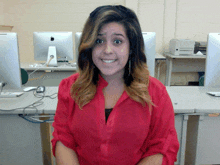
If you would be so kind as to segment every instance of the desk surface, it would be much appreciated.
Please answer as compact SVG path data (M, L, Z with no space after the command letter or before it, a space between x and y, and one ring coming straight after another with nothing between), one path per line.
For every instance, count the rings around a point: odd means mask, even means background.
M195 55L197 54L189 55L179 55L179 56L171 54L167 52L163 54L165 55L164 56L168 58L177 59L175 58L182 59L206 59L206 55Z
M36 70L42 71L46 70L61 71L76 71L77 69L76 63L68 63L70 64L60 63L59 62L58 67L51 67L41 66L43 65L42 63L24 62L22 63L21 64L21 68L22 68L28 71L34 70L38 69ZM166 60L166 57L162 55L157 53L155 57L155 60Z
M207 90L203 87L183 87L177 86L179 87L170 86L172 87L167 87L167 90L170 96L173 103L175 113L195 113L193 112L200 113L220 113L220 97L214 97L207 94L206 95ZM29 114L42 114L40 113L54 114L56 109L57 103L57 97L56 99L44 98L43 100L43 104L37 107L37 109L32 108L13 110L10 111L10 109L15 109L28 106L29 105L38 100L41 100L38 98L34 97L32 90L31 92L27 92L21 96L17 98L13 98L9 99L3 98L0 99L0 109L5 109L8 111L0 111L0 114L24 114L22 113ZM46 87L46 90L45 95L51 95L58 92L58 87Z
M220 97L215 97L208 94L207 93L207 92L214 91L220 91L220 89L207 89L204 87L191 87L187 86L181 87L170 86L166 88L171 98L174 105L174 109L180 109L178 110L190 108L194 109L194 113L220 113Z
M21 63L21 68L22 68L28 71L35 70L43 71L47 70L60 71L76 71L77 69L77 67L75 63L66 64L64 63L59 63L57 67L51 67L43 66L43 64L42 63L38 63L24 62L26 63Z
M37 101L41 100L41 99L34 96L33 91L25 92L25 93L19 97L15 98L0 98L0 109L4 109L2 110L4 111L0 110L0 114L40 114L45 113L50 114L54 114L56 109L57 103L57 98L53 99L46 97L42 100L42 105L38 106L35 109L33 106L28 108L24 108L32 104ZM45 94L46 96L54 94L58 92L58 87L46 87Z
M156 52L155 60L166 60L166 57L164 55L157 53Z

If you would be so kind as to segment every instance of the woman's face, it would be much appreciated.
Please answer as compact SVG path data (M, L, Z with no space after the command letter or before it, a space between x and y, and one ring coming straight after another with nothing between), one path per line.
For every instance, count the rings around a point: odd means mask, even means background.
M111 76L121 74L123 75L125 66L128 60L129 54L130 45L129 44L129 40L127 36L123 25L113 22L111 23L105 24L101 29L99 33L94 47L92 53L92 59L97 68L99 69L103 77L104 76Z

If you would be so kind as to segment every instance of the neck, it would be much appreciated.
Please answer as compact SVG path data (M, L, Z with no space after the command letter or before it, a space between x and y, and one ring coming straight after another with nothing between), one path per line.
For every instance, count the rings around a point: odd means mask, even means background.
M103 78L107 81L109 85L120 84L124 84L124 79L123 78L124 72L120 72L118 73L117 73L113 75L105 75L101 74Z

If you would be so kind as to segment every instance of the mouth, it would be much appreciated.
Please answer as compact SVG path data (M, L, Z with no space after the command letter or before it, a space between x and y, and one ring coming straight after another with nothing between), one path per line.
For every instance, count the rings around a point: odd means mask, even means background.
M111 60L107 60L101 59L104 63L112 63L116 61L116 59Z

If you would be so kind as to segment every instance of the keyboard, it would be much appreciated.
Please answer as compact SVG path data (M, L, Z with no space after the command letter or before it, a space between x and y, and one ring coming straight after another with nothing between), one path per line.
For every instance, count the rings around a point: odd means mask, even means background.
M20 96L25 92L1 92L0 94L0 98L15 98Z

